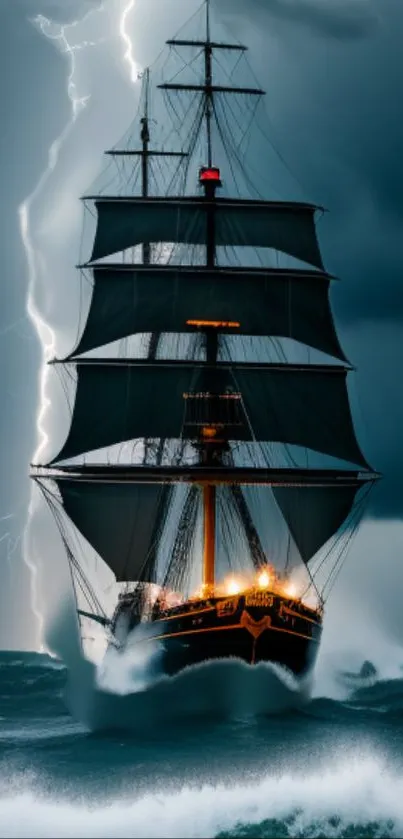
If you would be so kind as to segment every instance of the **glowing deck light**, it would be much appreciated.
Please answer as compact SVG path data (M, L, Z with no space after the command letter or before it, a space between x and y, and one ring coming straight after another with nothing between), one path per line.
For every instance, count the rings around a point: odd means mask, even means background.
M217 427L211 426L205 426L204 428L203 426L201 433L203 438L208 439L212 439L216 437L218 431Z
M261 589L264 589L269 587L271 580L271 578L269 574L266 570L264 570L259 574L258 579L258 584Z
M231 595L235 595L240 593L241 589L241 587L239 583L236 579L232 578L227 581L226 586L226 590L227 594Z
M284 588L284 592L287 596L291 598L295 598L297 595L297 588L294 583L290 582L286 584Z

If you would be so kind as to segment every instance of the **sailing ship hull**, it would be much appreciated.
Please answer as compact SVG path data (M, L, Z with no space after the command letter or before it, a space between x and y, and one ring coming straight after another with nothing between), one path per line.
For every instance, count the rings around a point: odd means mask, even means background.
M147 638L133 643L158 642L161 650L160 667L166 675L173 675L187 667L218 659L238 659L250 665L266 662L280 664L299 677L313 668L318 651L322 628L319 614L297 602L267 594L251 592L242 595L225 598L212 598L208 601L191 601L182 606L167 610L147 626ZM135 626L128 624L129 632ZM124 614L125 607L118 612Z

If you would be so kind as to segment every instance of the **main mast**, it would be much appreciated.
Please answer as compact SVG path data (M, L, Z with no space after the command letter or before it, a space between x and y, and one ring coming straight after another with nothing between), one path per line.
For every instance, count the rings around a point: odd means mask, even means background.
M200 183L204 190L204 197L206 204L206 268L214 271L216 264L216 191L221 185L219 169L213 165L212 130L214 92L237 93L246 93L254 95L260 95L265 92L259 89L222 87L213 85L212 57L214 49L223 49L244 51L246 47L236 44L219 43L211 41L210 18L210 0L205 0L206 16L206 36L204 41L174 40L166 42L171 45L201 47L204 53L204 85L163 84L159 87L168 90L200 90L205 99L203 112L206 129L207 155L207 166L202 168L199 175ZM214 590L215 580L216 528L216 483L204 482L202 486L203 498L203 551L202 584L206 593ZM198 443L200 455L200 466L221 466L223 448L226 444L216 438L216 427L211 421L211 410L207 410L201 430L201 437ZM218 323L205 326L204 334L205 338L206 363L209 369L206 385L205 401L215 400L216 396L214 385L209 386L209 380L214 379L214 370L217 366L218 352Z
M211 132L212 110L212 50L210 38L210 0L206 0L206 41L204 45L205 69L205 113L207 140L207 155L208 169L200 174L204 189L205 199L208 204L207 217L206 267L214 269L215 264L215 209L214 205L216 189L220 184L219 176L216 180L211 176L214 172L212 165L212 139ZM214 588L215 580L216 509L216 485L207 483L203 487L203 564L202 583L206 592ZM205 332L206 356L206 363L216 366L218 353L218 339L217 330L213 327ZM210 466L216 452L212 443L206 443L201 451L201 462Z

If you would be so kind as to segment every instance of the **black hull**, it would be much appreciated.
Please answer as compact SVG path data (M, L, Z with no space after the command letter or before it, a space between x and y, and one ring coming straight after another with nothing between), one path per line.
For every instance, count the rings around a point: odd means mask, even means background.
M228 598L214 598L206 602L192 602L165 612L152 620L147 626L146 638L139 639L137 643L142 644L158 641L162 654L158 665L166 675L173 675L185 668L211 660L237 658L251 666L263 661L283 665L297 676L305 674L313 668L317 656L322 628L319 614L287 598L252 593ZM135 627L129 624L129 631Z

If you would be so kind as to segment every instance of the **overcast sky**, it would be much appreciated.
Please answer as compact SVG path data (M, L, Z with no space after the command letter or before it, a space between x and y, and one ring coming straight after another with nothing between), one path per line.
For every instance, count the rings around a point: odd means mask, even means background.
M401 381L403 322L403 297L401 289L403 150L402 86L403 80L403 9L399 0L213 0L214 9L235 36L250 46L250 62L267 94L265 106L270 120L270 138L288 164L282 168L286 195L294 188L296 200L317 201L330 211L318 225L327 269L343 279L333 290L332 300L343 348L359 372L353 374L351 393L360 440L370 463L386 475L381 485L375 489L370 513L378 519L361 543L353 569L344 576L348 591L366 576L368 599L382 585L390 607L396 603L384 576L392 582L393 593L401 586L402 527L389 521L403 519L402 469L403 399ZM91 183L99 168L102 150L118 140L135 112L139 87L131 85L129 64L124 58L126 46L119 34L119 21L128 0L107 0L100 12L96 3L61 0L0 0L1 156L1 194L3 274L0 313L2 407L0 425L2 460L0 515L8 517L1 524L3 574L0 646L30 646L37 632L30 605L31 574L23 562L21 537L26 523L30 489L27 473L37 443L36 424L41 349L33 326L26 313L28 271L18 223L18 207L35 190L47 166L50 147L71 121L71 97L90 98L61 143L58 165L35 197L31 211L31 234L41 256L34 297L43 317L58 331L57 349L66 350L75 332L78 289L73 268L78 256L81 222L79 196ZM141 66L154 60L166 37L171 37L200 4L191 0L137 0L128 22L135 59ZM276 184L281 167L275 153L263 150L259 168L276 167ZM68 55L60 23L81 22L64 30L68 45L83 47ZM50 596L41 571L38 580L40 600ZM32 21L39 14L55 22L51 27L42 19L43 34ZM52 573L52 556L45 556L46 578ZM50 409L46 428L53 434L55 420ZM67 87L72 69L75 88ZM35 549L43 563L43 545ZM91 7L95 11L82 22ZM400 624L392 629L399 636Z

